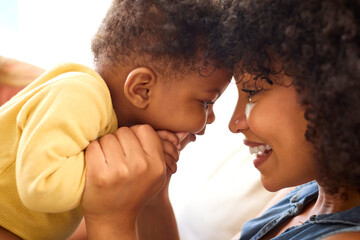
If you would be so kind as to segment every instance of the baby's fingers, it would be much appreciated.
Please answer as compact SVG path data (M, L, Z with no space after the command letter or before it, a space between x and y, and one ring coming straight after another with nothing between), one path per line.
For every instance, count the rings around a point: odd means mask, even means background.
M163 141L163 145L165 157L165 161L168 168L171 172L173 175L177 170L177 162L179 158L179 153L176 148L175 145L168 141Z
M196 140L196 135L191 133L190 133L187 135L185 136L187 137L179 138L180 139L180 143L178 149L180 151L184 149L188 143L192 142Z
M158 130L157 133L161 139L161 140L165 141L169 141L170 142L174 145L178 147L180 142L179 139L179 137L175 134L169 131L165 130Z

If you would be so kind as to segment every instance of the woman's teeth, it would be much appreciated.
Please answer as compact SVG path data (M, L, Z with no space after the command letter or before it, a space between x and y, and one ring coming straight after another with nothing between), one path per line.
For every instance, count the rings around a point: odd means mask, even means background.
M267 144L265 145L261 145L253 147L250 147L250 153L253 154L262 155L264 154L266 150L272 150L272 148Z

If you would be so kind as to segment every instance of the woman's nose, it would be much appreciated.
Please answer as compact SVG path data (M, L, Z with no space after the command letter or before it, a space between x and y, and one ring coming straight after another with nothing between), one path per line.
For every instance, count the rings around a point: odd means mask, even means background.
M246 100L239 97L237 104L231 119L229 123L229 130L234 133L238 133L248 129L249 128L246 116L245 114Z
M248 129L247 121L245 116L240 118L234 118L233 116L229 124L229 130L234 133L238 133Z

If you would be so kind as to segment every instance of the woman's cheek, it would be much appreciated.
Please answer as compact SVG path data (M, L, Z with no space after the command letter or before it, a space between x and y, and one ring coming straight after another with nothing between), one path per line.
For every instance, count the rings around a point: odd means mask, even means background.
M269 130L274 128L274 124L276 125L274 121L271 121L272 115L272 113L268 111L267 110L262 104L253 103L249 103L246 107L246 112L245 110L248 125L252 132L253 132L257 135L261 136L267 133L268 131Z
M250 103L250 102L246 104L245 109L245 115L248 122L250 120L250 116L253 109L256 104L257 103Z

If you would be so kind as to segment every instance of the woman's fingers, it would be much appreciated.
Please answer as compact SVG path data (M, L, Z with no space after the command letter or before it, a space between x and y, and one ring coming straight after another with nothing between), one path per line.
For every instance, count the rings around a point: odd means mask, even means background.
M86 151L86 158L87 168L85 189L83 197L84 214L96 216L105 215L111 218L118 218L121 214L124 218L136 216L139 210L152 198L159 192L165 183L166 172L163 147L159 137L149 125L118 129L114 134L105 135L97 141L91 143Z
M160 139L158 135L153 128L149 125L136 125L131 127L131 130L133 130L139 141L144 151L147 155L152 156L157 158L161 157L163 149L162 148L162 144Z
M98 141L92 141L88 146L85 152L86 165L87 169L87 174L90 174L95 171L102 171L106 166L107 165L104 154Z
M139 140L132 129L127 127L122 127L118 129L113 133L114 138L115 136L116 138L118 143L122 148L125 156L129 156L133 154L142 154L144 151L141 144Z
M119 159L125 159L125 155L122 147L116 136L112 134L107 134L99 139L99 143L105 157L105 160L109 167L116 165Z

